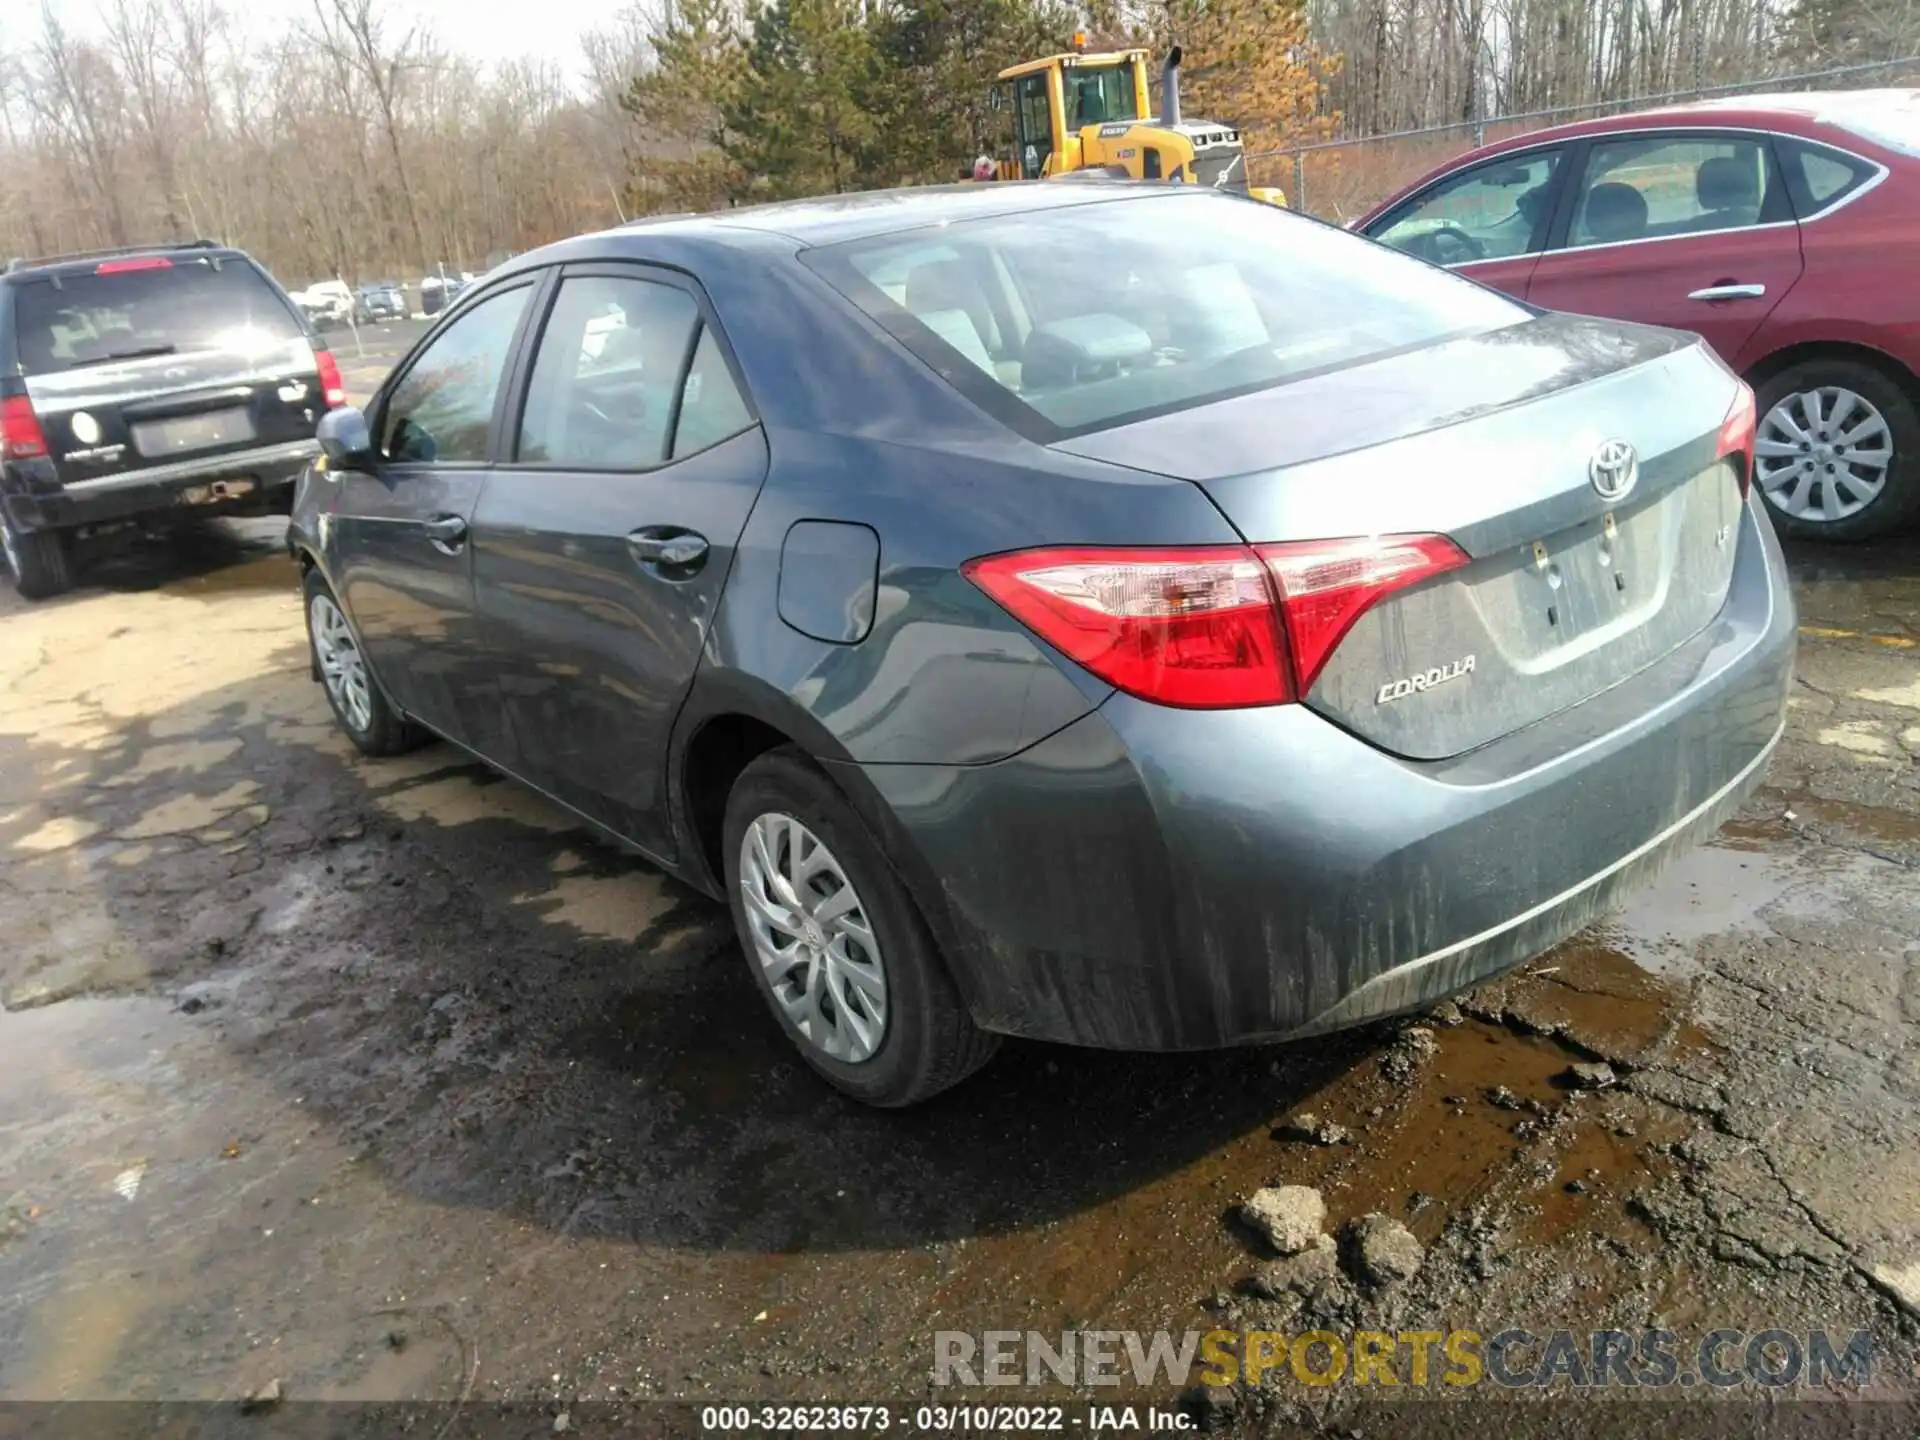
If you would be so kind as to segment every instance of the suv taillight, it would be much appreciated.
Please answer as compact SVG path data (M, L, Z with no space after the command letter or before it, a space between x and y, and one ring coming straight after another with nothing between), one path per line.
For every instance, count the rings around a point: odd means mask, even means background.
M1368 607L1393 592L1468 562L1452 541L1436 536L1393 536L1276 545L1145 548L1046 548L968 561L962 572L1003 607L1071 659L1118 688L1156 703L1186 708L1234 708L1288 703L1307 693L1339 641Z
M1743 499L1749 492L1756 461L1757 408L1753 389L1742 381L1719 433L1716 460L1736 455L1740 457L1738 476L1739 489Z
M0 399L0 455L6 459L17 460L43 457L49 454L45 438L30 399L24 395Z
M334 358L328 350L316 350L315 355L319 379L327 408L337 408L345 405L348 399L340 371Z

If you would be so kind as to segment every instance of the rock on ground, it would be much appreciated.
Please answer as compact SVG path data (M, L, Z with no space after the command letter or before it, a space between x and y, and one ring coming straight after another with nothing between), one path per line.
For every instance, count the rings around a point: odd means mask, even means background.
M1423 1065L1438 1053L1438 1044L1432 1029L1424 1026L1410 1026L1399 1033L1393 1046L1380 1059L1381 1070L1390 1083L1402 1086L1410 1083Z
M1920 1261L1902 1267L1880 1264L1868 1266L1867 1274L1872 1283L1912 1317L1920 1320Z
M1391 1285L1411 1278L1421 1269L1424 1253L1419 1242L1403 1223L1377 1212L1364 1215L1350 1222L1345 1231L1349 1267L1358 1279L1376 1286Z
M1563 1082L1573 1089L1606 1089L1616 1083L1617 1076L1612 1067L1603 1062L1573 1064L1563 1076Z
M1302 1186L1278 1186L1257 1190L1241 1207L1242 1218L1281 1256L1295 1255L1311 1246L1322 1233L1326 1213L1324 1201L1316 1189Z
M1331 1146L1351 1141L1351 1132L1344 1127L1310 1112L1301 1112L1280 1125L1275 1132L1276 1138L1324 1146Z
M1299 1252L1261 1266L1250 1279L1248 1287L1255 1295L1268 1300L1278 1300L1289 1293L1306 1294L1317 1284L1338 1274L1337 1249L1333 1238L1322 1233Z

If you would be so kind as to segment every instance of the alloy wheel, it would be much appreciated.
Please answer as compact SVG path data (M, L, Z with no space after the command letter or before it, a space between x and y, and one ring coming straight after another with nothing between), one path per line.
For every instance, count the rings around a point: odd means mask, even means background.
M7 568L16 578L20 576L22 569L17 539L9 523L5 520L4 516L0 516L0 553L4 553Z
M1857 392L1838 385L1784 395L1762 418L1756 439L1756 480L1770 504L1785 515L1815 525L1847 519L1876 501L1884 490L1894 457L1892 433L1879 409Z
M866 911L840 862L818 836L789 814L769 813L758 816L742 835L739 876L755 957L778 1005L805 1041L830 1059L855 1064L871 1059L885 1037L888 1015L886 970Z
M309 608L309 620L315 651L328 692L355 731L364 733L372 727L373 711L369 674L356 640L342 612L329 595L317 594L312 597Z

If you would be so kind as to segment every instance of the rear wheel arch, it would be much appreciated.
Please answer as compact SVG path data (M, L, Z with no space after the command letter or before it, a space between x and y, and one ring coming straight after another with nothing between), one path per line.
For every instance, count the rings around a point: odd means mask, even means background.
M971 1001L976 987L943 887L889 807L837 738L786 694L745 672L702 668L676 725L668 759L681 877L715 899L726 900L724 841L726 805L734 784L753 761L775 749L791 745L823 773L874 836L935 937L948 972Z
M728 794L740 773L762 753L791 744L816 761L848 758L838 739L783 691L743 671L701 664L677 719L667 753L669 788L685 878L717 898L724 895L721 835Z
M1834 360L1866 365L1881 371L1889 379L1903 388L1916 405L1920 407L1920 377L1890 353L1867 344L1845 341L1807 341L1788 345L1769 353L1747 367L1744 378L1757 392L1776 376L1795 366L1809 361Z

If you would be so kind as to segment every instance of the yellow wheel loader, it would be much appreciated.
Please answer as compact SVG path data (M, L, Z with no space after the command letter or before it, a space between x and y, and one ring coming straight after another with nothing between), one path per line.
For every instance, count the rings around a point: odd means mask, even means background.
M1172 47L1163 69L1162 114L1151 115L1146 49L1088 54L1084 35L1075 35L1075 50L1015 65L999 73L991 107L1012 117L1011 153L998 157L995 177L1002 180L1051 178L1088 173L1214 186L1284 207L1286 200L1279 188L1250 186L1243 143L1237 130L1223 123L1187 119L1181 113L1179 83L1180 47Z

